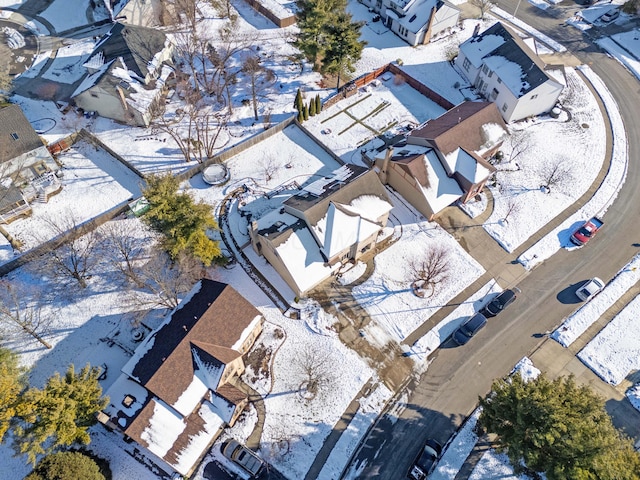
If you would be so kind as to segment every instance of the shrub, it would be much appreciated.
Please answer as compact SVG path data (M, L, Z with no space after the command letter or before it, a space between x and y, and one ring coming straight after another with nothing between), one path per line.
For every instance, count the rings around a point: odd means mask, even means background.
M33 472L28 475L24 480L75 480L79 479L88 480L105 480L105 476L100 471L98 464L90 457L79 452L63 451L46 456L38 463Z

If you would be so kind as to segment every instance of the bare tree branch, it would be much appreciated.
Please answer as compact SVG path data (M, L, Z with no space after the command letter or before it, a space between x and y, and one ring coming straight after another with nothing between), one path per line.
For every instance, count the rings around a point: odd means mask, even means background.
M42 308L45 303L41 299L39 294L26 286L15 281L0 280L0 328L4 334L8 330L15 329L32 337L49 349L53 347L45 340L43 336L48 331L52 318L43 315Z
M411 262L409 266L414 278L413 287L417 295L430 297L434 294L436 285L447 280L450 268L449 252L443 247L437 246L430 249L423 255Z

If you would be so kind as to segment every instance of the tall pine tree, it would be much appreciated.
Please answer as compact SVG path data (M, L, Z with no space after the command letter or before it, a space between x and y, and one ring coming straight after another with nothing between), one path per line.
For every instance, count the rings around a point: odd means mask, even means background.
M0 347L0 441L2 441L11 424L12 419L16 413L16 409L20 401L20 395L25 386L24 370L19 367L17 355L12 351L4 347Z
M351 15L345 11L337 14L334 18L332 23L326 27L327 43L323 60L322 69L323 73L333 74L337 76L337 89L339 89L341 77L347 76L355 71L355 64L360 58L366 42L359 40L360 33L363 23L359 22L353 22Z
M72 364L63 377L57 373L49 379L43 389L31 388L23 394L16 410L14 432L14 447L19 454L26 454L29 462L35 464L38 456L52 451L57 447L78 444L88 444L90 440L87 429L96 422L95 414L108 405L108 399L102 395L102 389L97 379L101 371L99 367L92 367L88 364L77 374Z
M588 386L578 386L572 377L549 380L542 375L533 380L526 381L518 374L511 378L494 382L491 395L479 401L483 409L478 423L489 432L497 434L497 450L506 452L516 469L523 463L529 472L544 472L548 480L583 479L639 480L640 456L633 451L632 444L615 429L605 409L603 400L591 391Z
M323 57L326 46L326 32L327 26L333 23L335 15L339 12L346 10L347 0L297 0L296 4L298 9L296 16L299 29L299 33L294 45L301 50L313 65L314 69L317 69Z
M205 266L210 266L213 262L222 260L222 255L218 242L209 239L206 235L207 229L217 229L217 224L213 215L213 210L211 206L202 202L197 202L187 193L179 192L179 181L171 174L165 175L151 175L147 177L147 187L142 191L151 206L143 218L150 227L163 235L163 244L172 259L176 259L182 252L192 255L202 261Z

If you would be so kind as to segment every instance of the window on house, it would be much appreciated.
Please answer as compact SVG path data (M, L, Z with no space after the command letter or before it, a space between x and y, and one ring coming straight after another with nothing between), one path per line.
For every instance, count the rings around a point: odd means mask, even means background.
M494 72L493 71L489 71L488 77L490 78L492 77Z
M489 69L488 68L486 65L484 65L482 70L484 74L487 74Z
M413 22L416 18L416 17L415 13L409 20L409 23Z
M498 84L501 84L502 82L500 78L498 76L497 80Z
M535 94L530 97L532 100L537 98L538 96L538 94Z
M465 58L463 62L463 68L468 71L470 66L470 62L468 58Z
M502 106L502 111L505 112L507 111L508 107L507 103L504 103L503 108Z
M11 137L15 140L18 140L19 138L18 134L16 133L11 133Z
M498 90L495 88L494 87L491 93L491 99L494 100L495 100L498 94Z

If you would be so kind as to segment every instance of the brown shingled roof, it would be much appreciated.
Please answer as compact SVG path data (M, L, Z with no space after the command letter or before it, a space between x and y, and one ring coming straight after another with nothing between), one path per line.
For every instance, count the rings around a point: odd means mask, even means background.
M429 186L428 172L425 163L425 154L417 154L405 157L392 157L392 160L412 177L416 179L423 187L428 188Z
M194 375L194 363L191 348L196 347L210 356L206 361L210 363L218 363L222 367L228 362L238 357L240 353L231 348L240 338L246 328L260 313L257 309L229 285L204 278L200 283L202 287L191 298L172 314L171 320L164 324L154 335L154 344L140 359L133 368L132 375L146 388L169 405L173 405L190 384Z
M463 148L468 151L478 151L486 141L482 134L482 126L491 123L498 124L507 132L506 125L494 102L479 102L467 101L462 103L435 119L428 122L420 128L412 131L410 137L424 138L445 155L449 154L459 147Z
M247 395L242 391L233 385L228 383L224 383L216 392L218 395L234 405L238 405L247 399Z

